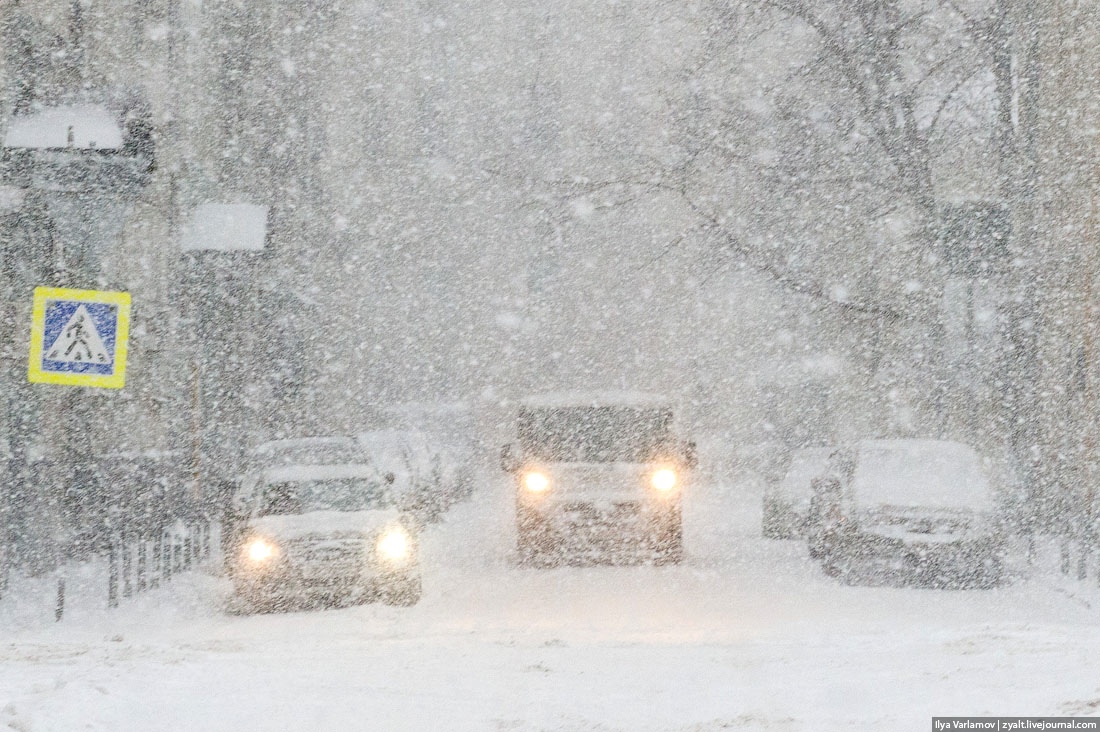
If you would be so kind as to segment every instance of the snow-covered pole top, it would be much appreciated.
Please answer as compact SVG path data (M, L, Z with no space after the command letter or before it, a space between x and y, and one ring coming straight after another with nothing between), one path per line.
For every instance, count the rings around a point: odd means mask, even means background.
M206 203L196 207L189 216L182 232L181 247L182 251L214 251L218 252L245 251L257 252L263 250L266 242L269 207L265 205L238 203L234 204Z

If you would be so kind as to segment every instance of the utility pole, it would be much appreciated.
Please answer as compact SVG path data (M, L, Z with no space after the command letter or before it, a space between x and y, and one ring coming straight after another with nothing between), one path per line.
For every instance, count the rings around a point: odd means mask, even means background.
M153 163L151 149L141 144L130 125L119 121L129 109L112 110L95 100L109 91L107 83L94 78L87 46L89 20L82 2L70 2L64 54L33 54L43 32L35 6L10 5L3 16L4 47L30 51L7 71L15 77L8 85L30 96L20 115L11 118L0 151L0 185L19 191L21 199L14 236L7 237L36 251L7 252L9 264L38 253L44 267L13 289L12 297L29 302L32 288L43 285L100 289L104 275L102 264L104 252L119 243L129 206L148 183ZM99 448L93 427L103 402L82 388L26 384L27 353L21 353L21 363L11 365L6 376L21 387L15 391L29 396L18 406L24 418L8 420L18 431L12 442L22 445L17 464L27 509L43 512L34 519L50 526L38 536L39 570L60 561L68 523L61 510L71 492L90 489L90 485L73 485L74 476L90 476ZM25 446L36 443L46 448L49 459L38 462L43 471L33 470ZM29 320L15 325L22 333Z

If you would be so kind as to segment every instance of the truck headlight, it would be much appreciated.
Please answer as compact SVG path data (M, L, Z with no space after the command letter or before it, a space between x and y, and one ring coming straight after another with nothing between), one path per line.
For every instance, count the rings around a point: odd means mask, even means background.
M544 492L549 488L550 482L549 478L546 474L536 471L532 471L525 474L523 478L523 484L526 489L533 493L540 493Z
M667 493L676 487L678 479L676 472L670 468L662 468L653 472L650 478L650 482L653 488L663 493Z
M278 553L278 549L275 544L262 538L253 538L245 545L245 554L250 561L257 563L264 563L274 558Z
M377 552L383 557L392 561L403 560L409 556L411 549L411 540L407 532L402 527L394 527L384 531L379 538L377 544Z

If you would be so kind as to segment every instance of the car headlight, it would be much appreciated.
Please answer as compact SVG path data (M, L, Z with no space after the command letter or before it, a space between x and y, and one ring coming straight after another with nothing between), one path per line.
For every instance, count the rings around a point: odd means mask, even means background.
M655 471L650 477L650 482L653 488L663 493L667 493L676 487L678 479L676 472L670 468L662 468Z
M549 488L550 482L549 478L546 474L536 471L526 472L523 478L523 485L529 492L536 493L540 493L544 492Z
M278 549L275 544L267 540L260 538L253 538L245 545L245 556L252 561L256 563L264 563L274 558L278 553Z
M379 538L377 544L377 552L386 559L393 560L401 560L407 558L411 551L411 540L407 532L402 527L394 527L384 531Z

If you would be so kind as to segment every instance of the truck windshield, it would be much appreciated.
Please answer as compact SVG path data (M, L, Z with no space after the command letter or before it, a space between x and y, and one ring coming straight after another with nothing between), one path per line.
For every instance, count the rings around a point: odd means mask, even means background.
M319 511L356 511L389 508L390 502L387 493L379 486L363 478L324 479L272 482L265 487L258 515L291 515Z
M672 443L670 431L672 419L671 409L607 406L601 407L530 408L521 410L519 422L519 438L524 454L531 459L564 462L648 462L667 455Z

